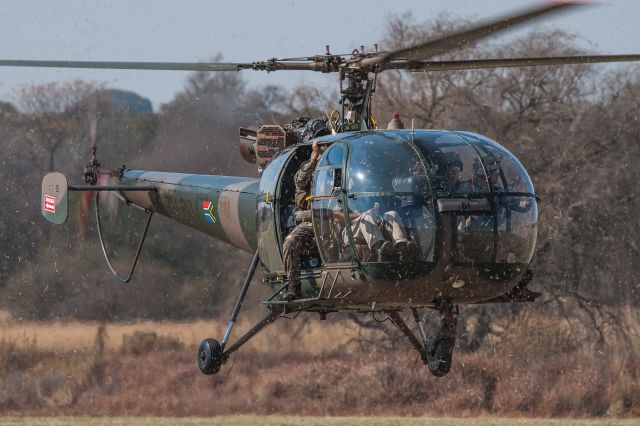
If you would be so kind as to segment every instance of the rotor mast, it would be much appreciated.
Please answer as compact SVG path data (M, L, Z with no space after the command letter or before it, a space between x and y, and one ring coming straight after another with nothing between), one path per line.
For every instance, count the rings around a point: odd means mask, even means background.
M372 118L371 107L371 99L374 93L377 80L377 66L369 67L353 66L345 65L340 70L340 90L343 122L344 130L369 130L375 128L375 124ZM355 49L352 53L351 62L358 64L364 58L370 56L365 53L364 46L360 46L360 50ZM373 55L378 55L378 45L375 43ZM346 79L347 86L345 89L343 84Z

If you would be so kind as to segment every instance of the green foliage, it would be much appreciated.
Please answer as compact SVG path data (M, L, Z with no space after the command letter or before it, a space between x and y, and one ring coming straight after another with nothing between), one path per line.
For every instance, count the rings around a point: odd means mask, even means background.
M0 116L4 115L5 114L14 114L18 112L17 108L12 104L8 102L2 101L0 101Z

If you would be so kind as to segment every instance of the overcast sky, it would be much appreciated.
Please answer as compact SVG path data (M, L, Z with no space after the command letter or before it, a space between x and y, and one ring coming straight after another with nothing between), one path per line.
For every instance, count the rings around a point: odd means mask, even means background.
M333 53L346 53L361 45L371 46L383 37L387 16L412 11L414 22L423 22L442 13L467 19L487 19L541 2L524 0L440 0L296 1L246 1L242 0L198 1L157 0L153 1L44 0L0 1L0 59L41 59L139 61L207 61L220 52L228 62L249 62L276 57L298 57L323 53L325 44L330 44ZM543 25L562 28L581 37L581 45L601 54L640 53L640 0L611 0L598 5L582 8L527 26L527 30L538 29ZM0 99L10 100L16 88L28 84L77 79L104 82L110 87L132 90L152 100L155 107L170 100L182 87L189 73L173 71L124 71L0 68ZM289 87L304 83L334 90L335 75L320 75L298 72L267 73L244 71L243 75L251 85L277 84Z

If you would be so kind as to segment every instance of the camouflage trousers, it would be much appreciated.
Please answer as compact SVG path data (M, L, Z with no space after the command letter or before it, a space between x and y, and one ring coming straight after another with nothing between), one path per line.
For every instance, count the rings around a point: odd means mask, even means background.
M369 210L352 221L351 228L354 240L356 244L366 244L370 250L379 242L384 241L398 242L407 240L405 229L397 212L393 211L386 212L383 216L375 215ZM343 244L347 245L350 243L346 234L343 238Z
M316 242L312 224L309 222L302 222L292 229L285 239L283 249L285 271L288 277L289 283L295 283L299 280L301 268L301 254L316 248Z

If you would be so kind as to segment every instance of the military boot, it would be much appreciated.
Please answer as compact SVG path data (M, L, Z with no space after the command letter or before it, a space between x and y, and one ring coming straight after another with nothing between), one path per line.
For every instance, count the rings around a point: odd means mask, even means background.
M399 253L403 262L407 261L414 262L420 260L422 254L419 246L413 241L408 241L398 247Z
M388 241L382 241L378 248L374 249L377 255L376 262L387 262L396 260L396 257L392 243Z
M284 300L288 302L296 300L301 298L302 297L301 288L301 284L299 280L294 281L296 282L290 282L289 284L287 293L284 296Z

